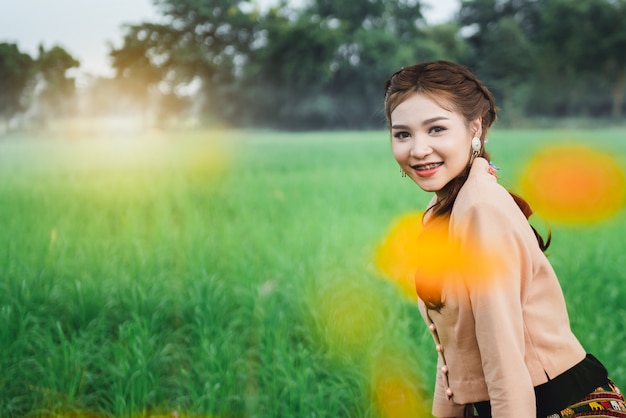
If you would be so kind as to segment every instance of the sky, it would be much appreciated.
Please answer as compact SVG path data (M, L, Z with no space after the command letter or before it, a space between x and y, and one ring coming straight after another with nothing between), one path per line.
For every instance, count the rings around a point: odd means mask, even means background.
M40 43L47 49L59 44L81 62L80 74L112 75L108 59L109 45L121 46L122 38L122 25L140 23L146 21L156 21L160 18L151 0L0 0L0 42L16 43L21 50L35 57ZM426 6L424 14L428 22L432 24L448 20L458 9L460 0L421 0ZM272 3L274 0L257 0L262 4Z

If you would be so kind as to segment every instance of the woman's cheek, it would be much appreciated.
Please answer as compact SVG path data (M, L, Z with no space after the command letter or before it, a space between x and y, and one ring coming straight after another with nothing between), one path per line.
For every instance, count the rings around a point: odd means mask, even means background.
M408 143L401 143L397 142L392 144L392 150L394 157L395 158L397 162L402 163L406 161L409 155L410 147L406 144Z

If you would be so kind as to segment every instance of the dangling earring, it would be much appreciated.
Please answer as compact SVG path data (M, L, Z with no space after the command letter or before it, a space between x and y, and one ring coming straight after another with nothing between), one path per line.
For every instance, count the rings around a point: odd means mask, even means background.
M400 170L402 178L408 177L407 176L407 175L405 171L401 168L400 169Z
M480 138L476 137L473 137L471 141L472 153L472 154L474 158L479 156L481 150L481 146L482 146Z

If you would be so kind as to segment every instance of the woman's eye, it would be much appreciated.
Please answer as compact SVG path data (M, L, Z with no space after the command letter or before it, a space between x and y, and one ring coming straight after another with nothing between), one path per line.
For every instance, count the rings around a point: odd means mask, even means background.
M400 131L393 134L394 138L399 139L405 139L409 137L409 133L405 131Z
M429 133L440 133L446 130L444 127L440 126L434 126L429 129Z

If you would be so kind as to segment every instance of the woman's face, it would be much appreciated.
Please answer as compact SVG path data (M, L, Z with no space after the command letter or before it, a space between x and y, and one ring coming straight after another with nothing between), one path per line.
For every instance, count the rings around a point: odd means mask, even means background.
M471 139L475 136L480 136L480 119L475 120L468 124L465 118L459 112L446 110L426 95L419 93L415 93L399 104L391 113L391 136L392 150L395 158L403 171L422 189L429 192L440 192L443 187L460 174L468 166L471 153Z

